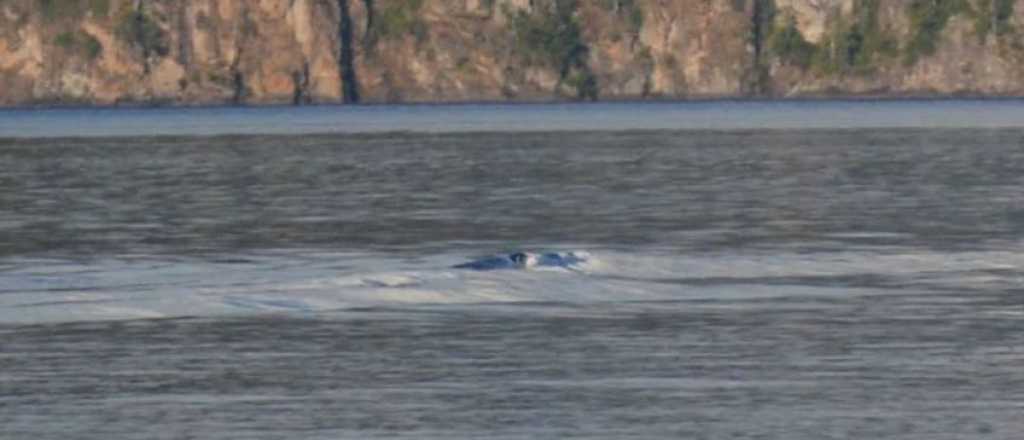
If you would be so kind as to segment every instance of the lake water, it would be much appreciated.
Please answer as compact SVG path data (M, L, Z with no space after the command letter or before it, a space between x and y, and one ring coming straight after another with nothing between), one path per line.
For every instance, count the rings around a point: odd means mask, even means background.
M78 109L0 110L0 137L37 138L125 136L236 135L241 134L306 135L312 133L372 133L405 131L435 133L470 132L515 132L613 130L707 130L879 128L1024 128L1024 99L1001 99L996 100L811 101L716 101L681 103L624 103L489 105L485 104L445 105L254 107L121 109Z
M180 439L553 438L1018 439L1024 423L1024 101L726 102L643 104L0 111L0 438ZM587 260L573 267L476 272L452 267L476 258L518 250L576 252Z

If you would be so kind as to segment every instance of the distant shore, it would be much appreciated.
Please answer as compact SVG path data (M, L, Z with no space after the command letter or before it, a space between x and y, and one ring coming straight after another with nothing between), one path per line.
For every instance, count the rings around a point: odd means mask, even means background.
M447 104L745 100L780 99L911 99L1024 97L1024 10L1019 1L970 2L759 0L618 0L614 1L544 0L389 1L353 0L323 1L304 0L148 2L121 0L69 1L6 0L0 3L0 106L20 108L254 106L326 104Z
M780 97L748 96L697 96L690 98L620 98L589 100L555 99L513 100L449 100L429 101L345 103L324 101L299 104L275 102L263 103L199 102L181 102L165 100L149 101L129 101L110 104L79 102L43 101L14 105L0 105L0 110L93 109L101 110L114 109L205 108L289 108L312 107L405 107L428 106L487 106L560 105L625 104L689 104L731 102L739 103L841 102L906 102L979 101L1013 101L1024 100L1024 95L1012 94L979 94L967 93L947 94L906 93L902 94L838 94L834 95L814 94Z

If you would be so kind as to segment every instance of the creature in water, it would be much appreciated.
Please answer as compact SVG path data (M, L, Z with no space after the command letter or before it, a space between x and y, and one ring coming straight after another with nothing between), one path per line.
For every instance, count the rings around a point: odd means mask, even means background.
M516 252L505 255L500 255L480 259L454 266L457 269L465 269L482 271L508 269L525 269L538 267L565 268L571 268L586 261L585 256L574 252L557 253L553 252L543 253Z

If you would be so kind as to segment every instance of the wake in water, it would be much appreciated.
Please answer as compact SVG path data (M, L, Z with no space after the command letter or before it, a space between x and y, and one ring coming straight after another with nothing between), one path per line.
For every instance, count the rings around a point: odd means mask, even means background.
M801 253L757 255L645 253L605 251L548 253L513 253L459 263L463 256L439 254L429 258L400 258L376 254L294 253L258 255L214 261L140 261L108 260L82 265L69 262L32 260L7 266L0 273L0 323L69 322L195 316L227 316L278 313L301 316L378 307L418 307L440 305L557 303L582 305L663 301L747 301L791 297L811 298L879 295L897 289L905 293L995 290L1018 287L1023 280L1024 254L1002 251L947 253L920 252L881 254L866 252Z

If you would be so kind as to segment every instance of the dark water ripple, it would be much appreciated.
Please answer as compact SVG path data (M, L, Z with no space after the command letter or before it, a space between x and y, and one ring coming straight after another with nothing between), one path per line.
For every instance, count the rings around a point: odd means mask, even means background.
M362 248L441 246L467 242L532 243L585 243L615 246L652 245L679 249L822 243L974 248L1015 243L1024 231L1024 132L1017 130L804 131L487 134L203 138L124 140L7 141L0 148L0 203L5 209L0 221L0 255L187 254L289 247Z
M44 326L0 329L5 335L0 423L7 437L64 438L69 435L96 438L276 438L300 435L316 438L451 438L668 437L903 438L1015 438L1021 428L1024 347L1019 316L1001 315L1000 301L1020 304L1019 293L943 303L911 297L845 298L822 301L725 302L564 308L542 315L511 313L507 310L441 310L414 315L386 311L313 319L167 320Z

